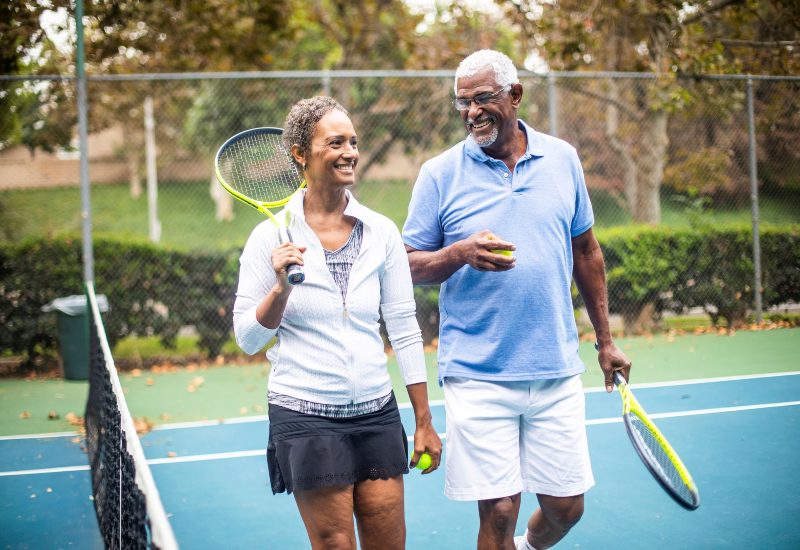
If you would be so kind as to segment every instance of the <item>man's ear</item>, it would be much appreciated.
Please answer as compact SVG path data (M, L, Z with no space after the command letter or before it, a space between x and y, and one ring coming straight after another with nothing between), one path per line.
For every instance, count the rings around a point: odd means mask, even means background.
M523 94L523 86L519 83L515 83L517 84L513 84L509 93L511 97L514 108L519 108Z

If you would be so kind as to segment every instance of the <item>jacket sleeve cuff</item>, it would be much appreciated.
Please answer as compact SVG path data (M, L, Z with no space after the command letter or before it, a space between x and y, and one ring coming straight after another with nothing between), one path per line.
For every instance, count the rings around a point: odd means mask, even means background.
M256 318L256 311L257 307L253 307L236 317L234 324L234 330L237 343L244 352L250 355L254 355L264 348L275 335L278 328L272 329L267 328L260 324Z
M406 386L427 381L427 372L422 341L404 347L395 351L397 362L404 381Z

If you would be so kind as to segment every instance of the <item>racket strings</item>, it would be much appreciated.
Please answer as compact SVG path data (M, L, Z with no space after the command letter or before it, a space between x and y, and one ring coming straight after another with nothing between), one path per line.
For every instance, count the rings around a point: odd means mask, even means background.
M641 447L646 453L650 463L659 472L662 477L677 493L680 497L688 503L694 503L696 498L693 490L684 480L673 458L666 448L667 444L659 434L652 431L648 425L635 415L629 415L630 425L634 434L642 443Z
M291 161L282 143L280 135L259 133L245 136L231 143L220 153L218 163L220 174L227 184L239 193L263 203L278 203L284 201L296 190L301 179L296 167Z

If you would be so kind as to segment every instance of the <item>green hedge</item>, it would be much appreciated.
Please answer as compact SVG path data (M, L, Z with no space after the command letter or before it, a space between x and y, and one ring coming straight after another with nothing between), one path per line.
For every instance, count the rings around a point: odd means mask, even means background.
M657 320L665 310L680 312L701 306L714 321L734 325L744 322L754 303L751 229L747 227L684 229L630 227L597 232L605 256L611 312L624 315L627 329L635 331L645 315ZM199 345L210 358L218 355L231 333L233 304L238 276L238 248L225 254L176 252L146 243L96 237L94 244L96 292L107 295L111 309L104 317L110 343L133 334L158 336L165 345L172 346L181 327L193 324L199 335ZM41 307L55 298L83 292L80 239L59 237L0 245L0 355L22 355L28 367L57 349L56 315L41 313ZM764 307L790 302L800 302L800 226L764 228L761 234L763 299ZM417 307L426 342L433 341L438 330L438 287L416 287Z
M646 227L629 227L597 232L605 257L609 295L610 311L624 316L627 330L636 331L636 323L644 323L643 312L657 321L664 310L682 312L692 308L702 307L710 316L714 324L724 321L729 327L744 324L754 304L754 278L751 228L738 226L725 228L677 229ZM800 226L762 228L760 240L762 264L762 298L764 307L790 302L800 302Z
M110 311L104 315L104 322L111 346L120 338L134 334L159 336L164 346L173 347L180 327L193 324L199 333L199 346L211 357L216 356L229 337L232 324L232 309L238 274L238 250L225 254L192 254L167 250L146 243L96 238L94 244L96 292L108 296ZM0 246L0 322L5 327L0 336L0 348L3 354L23 355L26 367L31 367L43 357L54 354L57 346L56 315L43 313L40 307L58 297L83 293L81 253L81 241L76 238L49 238L28 241L21 244Z

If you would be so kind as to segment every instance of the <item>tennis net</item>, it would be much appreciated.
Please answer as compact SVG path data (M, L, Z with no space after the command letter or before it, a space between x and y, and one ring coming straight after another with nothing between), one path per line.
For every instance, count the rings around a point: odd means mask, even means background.
M85 416L86 438L91 470L95 512L106 549L132 549L149 548L170 550L178 547L147 463L130 413L128 409L110 350L92 282L87 282L86 287L90 329L90 385Z

